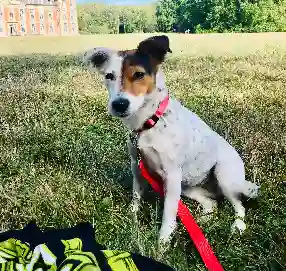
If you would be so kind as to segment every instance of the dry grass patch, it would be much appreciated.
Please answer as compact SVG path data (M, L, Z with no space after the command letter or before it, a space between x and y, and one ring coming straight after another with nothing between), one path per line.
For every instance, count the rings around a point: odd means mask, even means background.
M169 36L173 52L173 56L183 55L200 56L206 56L210 55L215 56L244 56L255 53L263 54L271 52L275 49L283 53L286 48L286 33L268 33L246 34L239 33L237 34L229 33L231 34L180 34L172 33L167 35ZM67 37L45 37L41 36L27 37L14 37L1 39L0 50L0 55L24 55L36 53L51 54L71 54L80 53L88 49L98 46L104 46L119 49L129 49L136 48L139 42L148 37L159 34L143 34L135 33L133 34L86 35Z

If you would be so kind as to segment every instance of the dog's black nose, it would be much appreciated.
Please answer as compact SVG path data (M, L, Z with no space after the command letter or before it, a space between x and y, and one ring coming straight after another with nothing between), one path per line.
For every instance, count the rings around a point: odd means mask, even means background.
M118 98L120 99L117 99L112 102L112 106L113 110L117 113L122 114L126 113L126 112L128 108L130 103L128 99L122 98Z

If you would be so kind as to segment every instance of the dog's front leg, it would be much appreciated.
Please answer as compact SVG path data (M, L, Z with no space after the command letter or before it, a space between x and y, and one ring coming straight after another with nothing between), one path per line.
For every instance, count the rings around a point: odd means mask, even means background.
M137 152L138 150L134 146L130 140L129 139L127 144L131 160L131 169L133 177L133 197L131 206L131 210L135 215L135 217L138 210L139 210L140 202L145 187L145 183L142 176L141 175L137 159Z
M182 172L180 168L174 168L170 169L167 169L164 179L165 198L164 205L163 218L162 225L160 231L159 244L160 248L166 247L166 244L171 240L171 235L175 229L177 224L176 219L181 192Z

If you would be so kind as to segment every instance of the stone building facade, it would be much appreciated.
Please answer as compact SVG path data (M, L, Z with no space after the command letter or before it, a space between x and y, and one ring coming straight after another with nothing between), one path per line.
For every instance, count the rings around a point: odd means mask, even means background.
M78 35L78 28L76 6L76 0L0 0L0 37L15 36L26 36L37 35L56 36L67 35L65 36L74 35Z

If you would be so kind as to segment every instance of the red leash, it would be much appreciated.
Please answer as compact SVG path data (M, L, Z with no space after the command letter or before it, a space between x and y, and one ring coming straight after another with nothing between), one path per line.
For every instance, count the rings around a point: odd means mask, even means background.
M200 254L203 261L208 270L215 271L222 271L224 270L215 255L212 249L204 235L199 227L195 221L192 215L186 205L180 200L178 207L178 215L181 221L187 230L192 240ZM153 179L149 174L143 164L142 159L139 162L139 168L140 166L142 176L145 178L156 192L160 193L160 196L164 197L164 192L162 183L157 180Z

